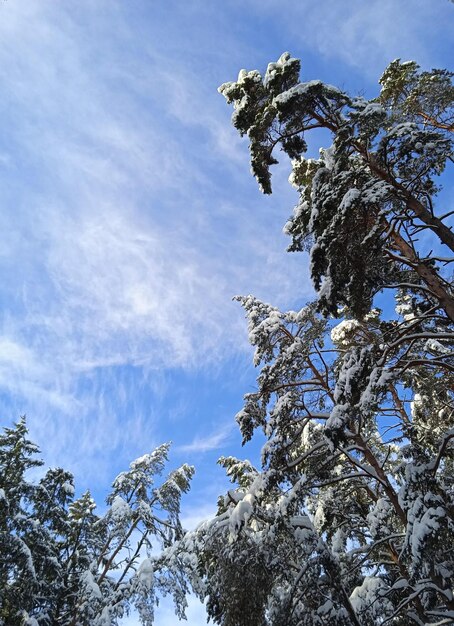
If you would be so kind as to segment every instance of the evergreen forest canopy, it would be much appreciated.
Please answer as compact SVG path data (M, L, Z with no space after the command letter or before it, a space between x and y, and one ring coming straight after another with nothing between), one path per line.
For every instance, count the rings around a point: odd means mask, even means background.
M445 70L421 71L415 62L392 61L380 79L381 91L376 98L353 97L322 81L299 82L300 62L286 53L264 73L241 71L236 82L225 83L219 90L234 108L233 125L249 138L252 171L264 193L271 193L271 172L279 149L291 159L290 181L299 191L299 201L284 229L291 238L290 251L309 251L311 276L318 297L299 311L283 312L251 296L237 298L245 310L258 373L256 392L246 394L244 407L236 416L245 444L259 428L265 435L260 467L230 456L219 459L233 485L219 500L217 516L184 535L179 522L180 494L188 489L193 469L185 465L157 486L154 478L163 470L167 446L132 463L130 469L115 479L105 516L97 517L89 493L74 502L72 477L62 470L50 470L36 485L26 479L27 470L37 464L36 446L27 440L24 420L0 437L0 625L113 625L135 604L144 624L151 624L157 592L173 594L178 616L183 616L189 586L206 603L210 619L221 626L376 626L441 625L454 623L454 465L453 344L454 299L450 275L454 238L448 219L454 212L439 205L440 176L453 161L454 101L453 74ZM320 159L305 159L307 133L320 127L331 135L331 146L320 150ZM377 308L377 297L384 293L395 300L394 312ZM163 545L160 554L150 552L152 538Z

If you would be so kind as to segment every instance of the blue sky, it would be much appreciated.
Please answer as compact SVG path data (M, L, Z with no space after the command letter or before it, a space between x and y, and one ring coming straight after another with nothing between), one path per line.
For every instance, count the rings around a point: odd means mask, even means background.
M234 418L245 392L254 389L254 374L242 310L231 296L250 293L283 308L298 308L311 297L305 256L284 254L287 241L281 230L296 199L287 183L288 168L285 163L274 171L274 196L262 197L249 173L247 145L230 125L230 111L216 89L223 82L235 79L240 68L263 70L286 49L303 61L302 79L320 78L356 93L376 94L378 76L392 58L416 59L423 68L448 67L453 55L452 35L454 8L448 0L318 0L225 0L221 1L175 0L3 0L0 4L0 181L2 193L0 263L0 406L4 426L26 412L32 438L40 445L47 463L74 471L79 492L90 487L101 502L114 476L132 460L163 441L173 440L172 464L189 461L198 469L193 489L182 505L187 526L212 513L225 482L214 461L222 454L255 455L257 444L242 452ZM193 602L189 612L189 626L203 623L203 609ZM170 608L157 615L157 626L176 623Z

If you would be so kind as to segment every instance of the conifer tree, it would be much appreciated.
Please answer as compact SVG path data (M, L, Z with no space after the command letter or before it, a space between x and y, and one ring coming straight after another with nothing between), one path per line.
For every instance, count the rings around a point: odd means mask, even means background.
M454 623L454 402L454 297L448 273L454 247L454 236L449 226L449 211L437 208L438 177L452 161L453 98L452 74L444 70L421 71L415 63L392 62L380 79L381 91L376 98L353 97L321 81L299 82L300 62L286 53L262 75L242 70L237 81L222 85L220 91L234 107L233 125L249 138L252 170L264 193L271 193L271 170L278 147L291 158L291 182L299 191L299 201L285 228L292 240L290 250L307 250L317 299L298 311L283 312L251 296L238 298L248 318L250 343L255 347L254 363L259 369L256 392L248 393L237 420L246 444L259 429L265 437L260 468L234 458L220 459L235 486L219 501L218 514L167 551L167 561L176 571L184 569L199 597L206 598L210 618L224 626L321 626L438 625ZM332 146L320 150L320 159L305 158L307 132L322 127L332 135ZM385 292L395 301L395 314L377 309L376 295Z
M234 107L233 123L240 133L249 137L252 171L264 193L271 193L270 166L276 163L275 153L278 146L292 159L292 183L300 190L300 201L285 228L292 238L291 250L310 249L311 272L318 295L318 306L322 312L336 314L339 305L348 306L357 317L369 311L374 293L397 281L401 272L411 269L418 289L426 289L454 322L454 301L449 287L434 265L438 259L421 255L416 248L415 235L427 230L435 235L449 254L454 250L454 235L445 222L447 215L439 215L434 211L433 198L437 190L435 178L452 158L453 100L452 73L438 70L418 74L417 64L394 61L381 77L382 91L378 98L371 100L350 96L334 87L318 81L298 82L300 62L285 52L277 62L269 65L264 78L256 71L241 71L237 81L223 84L219 90ZM324 128L332 134L333 144L328 150L321 150L320 160L305 159L306 144L305 135L315 128Z
M129 470L116 477L107 500L108 509L104 515L95 514L96 505L88 492L74 501L74 482L70 473L59 468L48 470L40 480L34 482L27 472L42 465L37 446L28 440L26 423L24 417L12 428L6 428L0 438L0 625L5 626L111 626L135 607L143 624L152 625L157 594L161 591L174 597L179 615L184 612L186 587L184 580L158 569L155 556L150 551L157 546L168 547L183 535L179 517L181 496L188 490L193 468L185 465L173 471L163 480L159 480L167 461L169 445L165 444L131 463Z

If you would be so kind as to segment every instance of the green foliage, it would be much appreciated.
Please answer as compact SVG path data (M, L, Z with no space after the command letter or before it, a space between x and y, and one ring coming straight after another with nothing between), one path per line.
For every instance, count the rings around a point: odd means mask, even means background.
M413 61L403 62L398 58L388 66L379 81L382 87L379 99L391 112L396 117L405 116L409 121L422 122L426 126L430 126L438 129L452 132L454 128L454 121L452 108L454 100L454 88L452 82L453 73L447 70L420 71L420 67Z
M0 438L0 587L0 624L5 626L46 625L97 626L115 624L133 605L138 610L142 623L147 625L153 622L156 593L160 590L174 595L180 615L184 612L186 587L183 580L166 580L158 569L150 550L157 545L168 547L183 534L179 518L181 495L188 491L193 469L186 465L172 472L163 480L158 480L167 462L168 443L131 463L130 469L117 477L107 499L108 509L102 517L95 513L96 505L88 491L75 501L73 475L59 468L48 470L40 480L33 482L28 475L29 471L42 466L37 446L28 440L25 421L23 417L12 429L6 428Z
M260 468L231 456L219 459L234 486L218 501L218 513L167 551L163 558L172 572L184 572L196 593L206 601L210 617L219 625L296 626L396 626L449 624L454 620L454 478L454 350L452 283L439 264L453 261L445 255L454 249L452 233L435 209L436 179L451 159L452 75L444 70L421 72L415 63L392 62L381 79L382 93L375 99L354 98L319 81L298 84L299 62L284 53L277 63L270 64L264 78L257 72L240 71L238 81L224 84L219 90L234 107L233 124L249 138L253 173L264 193L271 193L270 165L276 162L273 152L278 145L292 160L291 183L299 189L300 200L286 228L293 250L308 250L318 299L297 311L284 312L251 296L237 298L246 312L250 342L255 348L254 365L259 368L256 390L246 394L237 421L246 444L259 430L264 442ZM318 126L331 131L333 146L320 150L320 160L305 159L305 133ZM439 258L423 254L416 235L428 230L444 254ZM373 308L375 294L387 288L395 299L395 315ZM333 326L332 316L343 319Z
M234 107L232 122L241 134L249 137L252 171L264 193L271 193L271 166L276 163L275 152L278 147L292 159L292 184L299 190L300 200L286 226L286 231L292 238L290 250L310 250L311 275L318 294L318 308L322 313L336 315L339 307L347 306L357 318L367 314L376 293L398 279L402 272L416 272L418 277L433 293L450 318L454 322L454 306L451 292L426 258L421 258L415 246L416 234L428 228L452 251L454 247L454 236L442 217L434 214L433 197L437 190L436 179L452 156L452 145L454 89L451 82L452 74L444 70L421 72L415 63L392 62L381 78L382 92L376 99L354 98L332 86L317 80L298 84L299 61L284 53L277 62L270 64L263 78L258 71L241 71L237 81L223 84L219 90ZM321 151L319 160L305 159L307 133L316 128L325 128L332 136L332 146Z

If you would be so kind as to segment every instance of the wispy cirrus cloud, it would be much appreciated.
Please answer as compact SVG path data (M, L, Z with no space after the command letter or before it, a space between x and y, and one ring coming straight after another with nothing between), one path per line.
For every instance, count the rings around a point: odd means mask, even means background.
M190 443L177 446L176 450L181 453L202 453L219 449L225 445L227 440L234 430L236 430L236 426L234 422L230 420L228 423L212 432L207 435L194 437Z
M308 2L295 3L290 0L248 0L243 4L251 10L272 19L275 25L273 44L282 40L283 49L290 49L293 54L302 56L304 76L311 77L311 64L323 73L323 78L331 82L335 75L342 74L342 84L352 87L358 85L358 76L361 76L361 89L365 88L364 79L375 85L381 72L394 58L414 59L425 67L446 66L452 56L453 44L451 33L452 28L453 8L451 4L443 1L409 0L404 3L397 3L392 0L373 0L369 2L354 0L343 2L336 0L324 0L318 3ZM349 76L348 68L353 71L354 76Z
M400 7L396 7L396 3L391 0L366 3L356 0L347 5L332 1L318 5L318 10L313 9L309 12L308 29L317 48L328 57L341 59L377 82L380 73L390 61L397 57L415 59L424 66L442 61L434 35L445 41L449 41L450 22L452 18L452 8L447 3L439 2L428 3L423 0L413 0ZM428 23L433 30L430 38L426 37Z
M221 81L216 73L198 85L198 74L214 67L207 56L187 61L187 42L172 47L155 28L155 37L137 39L136 24L120 3L113 3L108 17L103 7L82 1L77 7L44 1L31 5L20 0L1 8L0 33L0 81L6 97L0 106L6 131L0 146L0 181L5 192L5 210L0 217L3 352L0 356L0 385L4 412L28 412L33 436L45 444L45 453L51 463L63 458L74 471L107 475L112 451L135 455L139 444L153 445L161 406L155 392L149 390L161 369L208 367L227 357L245 347L246 339L240 308L231 302L233 294L250 292L282 302L291 297L300 274L299 263L288 261L283 253L285 241L275 239L284 218L275 213L270 202L251 218L255 200L245 194L244 179L251 190L255 184L239 174L247 163L246 149L228 123L228 113L215 87Z

